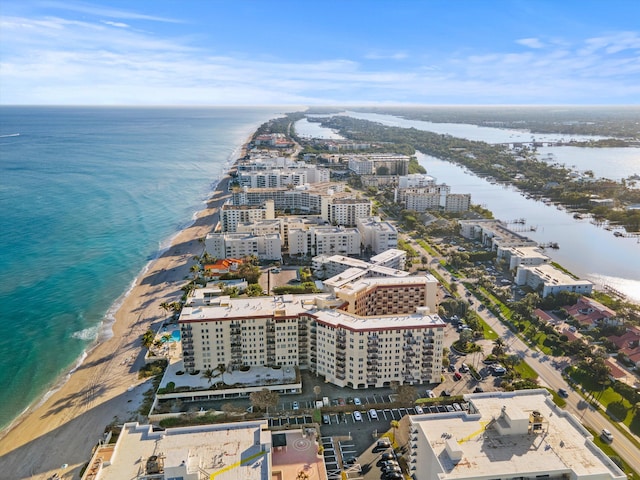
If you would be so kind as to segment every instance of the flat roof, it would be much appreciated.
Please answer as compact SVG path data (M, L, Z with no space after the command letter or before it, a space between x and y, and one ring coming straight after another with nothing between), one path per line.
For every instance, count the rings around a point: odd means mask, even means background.
M259 421L231 423L167 429L163 431L153 431L152 425L140 425L136 423L126 423L118 439L115 452L111 459L111 464L103 467L98 480L111 480L134 479L144 474L148 458L155 455L166 476L180 477L178 470L186 468L186 473L198 473L203 471L221 480L235 478L250 480L269 480L269 460L271 437L265 420Z
M534 273L547 284L552 285L588 285L593 283L587 280L577 279L571 276L549 264L542 264L537 266L525 266L519 267Z
M221 320L239 318L251 318L271 316L280 317L296 316L304 312L311 313L317 311L316 298L322 298L329 299L330 294L306 294L304 295L280 295L268 297L231 298L227 297L212 297L210 305L191 307L185 306L180 316L180 322L197 321L208 321L217 319Z
M517 477L538 473L556 473L574 472L576 478L599 475L603 478L627 478L607 456L593 444L591 435L572 415L557 407L546 390L538 389L512 392L498 392L464 395L465 400L470 402L470 412L459 412L444 414L411 416L410 420L421 432L438 461L435 467L441 480L450 479ZM508 432L506 415L512 424L524 425L524 433ZM541 426L539 430L527 431L527 427L532 420ZM449 452L461 457L458 461L453 461ZM538 412L541 416L536 417L534 412Z
M355 331L371 331L382 330L405 329L446 327L444 321L436 314L423 314L419 313L411 314L399 314L372 316L363 317L340 310L336 309L318 311L314 315L319 322L336 327L341 327Z
M433 275L428 274L424 275L412 275L404 277L374 277L362 278L358 280L340 287L340 290L346 292L346 293L360 291L366 289L375 287L394 286L394 285L401 286L416 284L425 285L429 283L437 283L437 281Z

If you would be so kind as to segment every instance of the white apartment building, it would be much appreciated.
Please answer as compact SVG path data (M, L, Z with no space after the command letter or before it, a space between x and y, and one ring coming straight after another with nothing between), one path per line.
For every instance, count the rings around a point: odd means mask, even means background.
M503 258L509 262L509 269L514 270L520 266L536 266L549 263L550 259L539 247L499 247L497 250L497 258Z
M501 248L505 249L511 247L535 247L539 244L527 237L514 232L508 229L506 225L501 220L487 219L476 219L472 220L459 220L458 222L461 228L461 236L474 240L479 240L485 247L490 247L494 250Z
M273 188L294 186L298 186L330 181L330 170L326 169L318 168L314 165L307 165L301 168L293 165L286 169L269 169L257 171L245 171L239 172L237 179L240 186L254 188Z
M417 173L416 174L412 174L400 176L398 180L398 188L401 189L415 188L432 187L436 186L436 178L430 175Z
M357 268L367 272L367 276L395 276L395 272L404 270L406 259L406 252L398 249L390 249L370 258L369 262L341 255L318 255L312 259L312 268L315 274L323 278L327 278L339 275L348 269ZM390 270L383 270L386 268Z
M471 194L451 194L451 193L446 196L444 208L445 212L453 212L457 213L469 211L471 204Z
M230 203L223 204L220 214L220 220L223 232L227 232L232 233L236 232L238 223L247 223L262 220L271 220L275 219L275 207L274 200L265 200L262 204L256 205L238 205Z
M380 217L365 217L356 219L357 227L361 234L363 247L369 249L375 253L380 253L388 250L397 248L398 240L398 233L396 227L389 222L385 222L381 221Z
M205 241L205 248L208 253L217 258L240 258L251 255L255 255L262 260L267 260L282 261L282 243L279 234L254 235L247 233L213 233L207 235Z
M356 389L388 386L394 381L406 384L437 383L441 382L442 354L445 323L436 315L430 315L419 312L409 315L392 315L368 317L360 317L351 315L339 310L323 310L315 314L316 346L312 353L316 356L315 371L329 382L337 385Z
M322 198L321 214L323 218L333 225L339 225L351 227L356 226L356 222L358 218L367 217L371 216L371 201L363 198L349 198L334 196Z
M621 480L627 477L605 453L594 444L592 436L573 415L556 406L546 389L512 391L463 395L469 406L469 411L408 416L408 448L407 462L415 480L501 480L528 479Z
M212 297L209 305L193 307L184 306L179 319L184 367L189 372L211 368L224 363L230 370L244 365L255 366L298 366L326 376L326 380L342 386L361 388L389 386L392 380L414 384L440 382L445 323L437 316L418 308L418 312L407 314L379 315L368 317L359 316L335 308L345 304L345 300L326 294L244 298Z
M359 175L371 175L375 174L382 175L407 175L409 162L410 158L406 155L394 154L372 154L368 155L354 155L349 157L348 162L348 169Z
M238 223L236 227L236 233L249 233L258 236L260 235L277 234L282 237L282 220L279 218L271 220L256 220L246 223Z
M327 226L314 226L306 229L290 229L288 234L289 238L289 242L288 246L290 255L308 255L312 256L326 254L356 255L360 254L361 242L361 235L357 228L351 228Z
M575 292L584 295L589 295L593 289L593 283L587 280L576 279L572 276L565 273L549 264L542 264L535 266L518 266L514 282L518 285L527 285L535 290L541 290L541 296L545 297L550 294L555 294L561 291Z
M404 201L406 209L418 212L424 212L430 210L438 210L441 204L444 200L441 194L437 192L409 192L404 195L405 200Z

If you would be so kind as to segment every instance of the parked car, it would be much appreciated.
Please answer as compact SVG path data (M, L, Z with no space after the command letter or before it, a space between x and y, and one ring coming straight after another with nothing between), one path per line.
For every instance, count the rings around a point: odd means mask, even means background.
M569 395L566 389L562 388L561 387L558 391L558 394L562 397L567 398Z
M362 421L362 416L360 412L358 411L354 411L353 413L353 417L355 421Z
M391 445L390 440L387 438L382 438L378 440L376 444L376 447L381 448L389 448ZM390 457L393 458L393 456ZM384 453L383 456L385 455Z
M292 409L294 410L298 410L299 408L299 403L296 401L295 400L292 404Z
M455 410L453 406L451 405L447 405L445 406L448 413L449 412L455 412Z
M450 364L449 367L449 371L454 372L456 371L456 367L455 364Z
M476 388L475 386L474 393L480 393L484 392L484 389L482 387L478 386Z
M374 409L370 409L368 413L369 413L369 417L372 419L378 419L378 415L376 410Z
M427 398L436 398L436 395L434 391L429 389L425 391Z
M424 412L424 411L421 406L415 406L416 415L417 414L423 414Z
M468 373L469 371L469 367L465 364L463 363L459 369L460 372L463 373Z
M391 452L386 452L381 455L381 460L384 461L388 461L393 460L395 459L395 455ZM390 442L389 445L390 447Z
M441 394L442 397L450 397L451 395L449 391L447 390L443 390Z
M462 375L458 372L457 371L454 375L455 380L459 380L462 379Z
M460 404L458 403L454 403L452 404L455 411L462 411L462 408Z
M503 375L506 373L506 369L501 365L499 364L495 364L491 367L494 375L499 376Z
M328 414L324 414L322 417L323 424L329 424L330 422L330 416Z
M356 405L362 405L361 399L357 397L353 399L353 403Z

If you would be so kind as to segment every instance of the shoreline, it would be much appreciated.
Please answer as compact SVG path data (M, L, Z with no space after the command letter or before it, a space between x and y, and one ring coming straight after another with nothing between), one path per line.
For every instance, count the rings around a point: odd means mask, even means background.
M169 317L159 306L162 302L178 301L183 293L180 289L184 284L194 257L202 253L203 246L198 240L213 230L220 208L229 196L228 189L231 168L246 154L246 147L256 131L254 127L248 137L231 152L203 206L185 226L169 239L170 246L162 248L167 243L161 243L156 257L146 264L121 296L117 298L106 312L99 329L98 337L40 399L30 405L0 433L0 480L26 478L46 479L57 472L61 478L79 478L80 469L89 460L92 448L100 440L107 424L137 418L144 392L151 387L151 379L138 379L138 371L143 364L145 351L141 346L140 337L147 328L156 326Z

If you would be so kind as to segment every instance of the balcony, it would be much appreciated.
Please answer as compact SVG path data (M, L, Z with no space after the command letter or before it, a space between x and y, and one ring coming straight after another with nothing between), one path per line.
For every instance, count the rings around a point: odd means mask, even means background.
M184 367L188 369L189 368L193 368L195 367L195 363L193 362L184 362Z
M339 380L344 380L346 377L345 373L343 372L339 373L336 373L336 378Z
M367 383L370 384L376 384L378 380L378 377L376 376L367 376Z
M336 343L336 349L340 349L342 350L346 348L346 342L342 341Z
M403 335L405 338L409 338L413 337L413 333L411 331L407 331L403 333Z
M372 360L380 358L378 357L380 356L376 353L368 353L367 356L367 360Z

